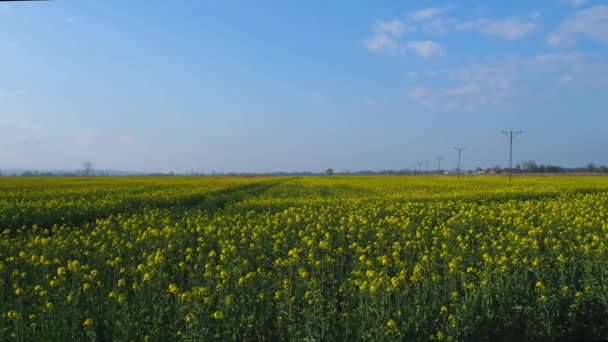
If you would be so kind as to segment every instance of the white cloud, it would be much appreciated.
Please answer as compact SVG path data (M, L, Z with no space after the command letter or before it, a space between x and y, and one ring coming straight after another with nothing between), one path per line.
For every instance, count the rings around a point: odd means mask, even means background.
M408 17L412 20L417 22L429 20L434 18L450 10L452 8L450 7L438 7L434 8L427 8L418 10L410 13Z
M574 36L570 34L564 33L552 33L547 36L546 41L548 45L555 47L559 47L568 48L572 47L576 44L576 40Z
M514 17L495 19L482 18L477 20L463 22L457 25L457 29L463 31L475 31L484 34L512 40L522 38L528 35L538 29L540 25L536 21L539 15L534 11L530 18Z
M390 21L379 21L375 24L373 36L363 41L363 43L367 50L374 52L385 50L395 50L399 46L396 38L400 37L404 33L413 30L412 28L407 26L400 20L392 20Z
M435 42L428 40L423 41L410 41L406 44L405 49L410 50L422 57L428 57L444 55L445 54L445 50L442 46Z
M364 40L363 44L369 51L374 52L385 50L394 50L399 46L396 40L386 34L377 34L371 38Z
M402 21L398 20L392 20L390 21L377 21L375 28L375 32L378 34L389 34L398 37L408 30L405 25Z
M449 26L454 22L451 19L443 17L444 14L452 10L453 6L447 6L443 7L427 8L408 13L407 20L414 26L419 26L420 29L426 33L435 34L444 34L448 32Z
M599 42L608 43L608 5L599 5L578 11L575 15L564 20L560 25L556 31L548 36L546 41L548 45L558 47L573 47L576 43L577 35L581 35L590 40Z
M575 64L570 70L567 70L557 78L557 83L562 86L570 87L589 88L603 88L608 87L608 64L602 62L592 61L587 61L589 62Z
M578 53L551 53L522 58L511 58L489 63L477 63L464 66L454 69L437 71L424 74L424 78L418 77L417 84L408 93L409 98L430 109L443 110L468 110L509 105L518 105L535 100L546 93L557 93L562 86L577 87L586 89L590 87L608 87L608 64ZM541 96L538 90L539 85L542 90Z

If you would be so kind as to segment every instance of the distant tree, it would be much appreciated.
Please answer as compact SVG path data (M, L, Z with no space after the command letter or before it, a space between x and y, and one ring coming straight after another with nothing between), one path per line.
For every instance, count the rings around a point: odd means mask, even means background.
M85 161L83 164L83 172L84 176L92 176L93 174L93 163L90 161Z
M597 169L595 165L596 164L590 163L587 166L588 173L589 172L595 172Z
M484 170L480 167L477 167L475 171L477 172L481 172Z
M522 166L521 166L524 172L535 173L539 171L539 168L535 161L531 160L526 161L522 162Z
M325 170L325 174L328 176L332 176L334 172L332 168L329 168Z

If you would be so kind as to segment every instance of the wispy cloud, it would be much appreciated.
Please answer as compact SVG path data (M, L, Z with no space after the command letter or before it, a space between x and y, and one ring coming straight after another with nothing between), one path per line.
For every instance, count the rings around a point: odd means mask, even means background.
M448 32L450 27L454 20L450 18L446 18L445 14L449 12L453 9L453 6L447 6L441 7L426 8L411 12L407 16L407 21L415 28L417 24L420 30L429 34L444 34Z
M562 86L586 87L608 87L608 64L579 53L553 53L517 58L511 58L489 63L476 63L453 69L436 71L425 74L425 78L419 77L417 84L408 91L408 97L430 109L441 110L470 110L533 101L537 95L532 88L534 84L542 84L544 89L548 92L557 92ZM443 81L438 84L437 80Z
M540 25L537 21L539 14L538 12L534 12L527 17L517 17L497 18L493 19L487 18L481 18L476 20L460 22L456 27L459 31L474 31L483 34L512 40L522 38L530 34L539 28Z
M372 37L368 39L364 40L363 45L371 52L376 52L384 50L393 50L397 49L398 45L397 40L385 34L377 34Z
M410 41L406 44L405 49L413 52L422 57L428 58L428 57L445 55L445 49L439 44L433 41L429 40L423 41Z
M403 33L407 31L407 27L402 21L398 20L393 20L389 21L377 21L375 28L376 33L383 34L389 34L393 36L398 37L402 35Z
M363 41L364 47L371 52L386 51L394 51L400 48L401 52L412 51L421 56L426 57L445 54L445 50L439 43L427 40L411 39L407 43L403 43L403 36L408 33L418 32L424 34L442 35L454 30L465 32L474 32L486 35L512 40L523 38L538 30L541 26L540 20L543 13L539 11L531 11L524 15L500 18L490 18L480 13L475 19L465 20L447 14L455 7L451 6L444 7L437 7L425 8L410 12L402 19L394 19L376 22L373 29L373 35Z
M572 47L576 45L576 39L573 35L560 32L555 32L557 33L552 33L547 36L546 41L548 45L555 47L568 48Z
M451 10L453 6L447 6L445 7L437 7L420 9L409 13L408 18L415 22L419 22L429 20L437 17Z
M556 31L547 36L546 43L551 46L567 48L572 47L576 44L578 35L590 40L604 43L608 42L608 5L599 5L578 11L575 15L565 19L560 25Z
M398 43L397 38L406 32L413 30L403 22L395 19L396 20L384 21L377 21L374 27L374 35L363 42L364 46L370 51L375 52L385 50L396 50L399 44Z

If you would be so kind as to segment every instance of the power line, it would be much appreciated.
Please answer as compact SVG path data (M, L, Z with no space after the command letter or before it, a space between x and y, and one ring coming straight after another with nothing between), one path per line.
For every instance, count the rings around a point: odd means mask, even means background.
M510 141L509 168L509 181L513 180L512 179L512 158L513 152L512 154L513 146L513 138L518 135L522 133L522 131L512 131L514 130L508 131L504 131L503 129L502 133L508 136Z
M458 152L458 166L457 170L458 178L460 178L461 164L461 155L464 150L466 150L466 148L462 147L455 147L455 148Z

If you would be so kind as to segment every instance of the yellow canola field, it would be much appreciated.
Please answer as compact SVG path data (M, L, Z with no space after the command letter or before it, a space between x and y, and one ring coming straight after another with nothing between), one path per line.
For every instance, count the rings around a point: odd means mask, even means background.
M560 338L600 338L608 336L608 177L516 177L511 185L505 178L388 177L210 178L148 178L44 179L0 178L0 340L108 340L120 341L297 340L552 340Z

